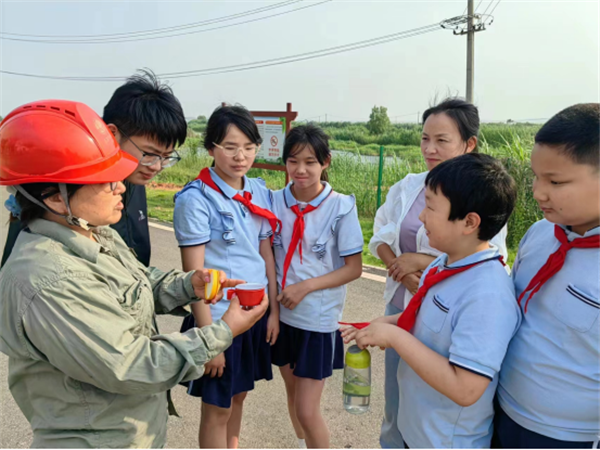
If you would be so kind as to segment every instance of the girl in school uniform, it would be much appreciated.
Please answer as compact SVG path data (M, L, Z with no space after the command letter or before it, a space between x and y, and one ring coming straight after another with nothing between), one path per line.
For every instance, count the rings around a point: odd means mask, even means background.
M279 287L280 319L280 335L272 350L273 363L279 367L286 386L289 414L301 447L329 448L329 430L320 412L320 402L326 378L332 375L333 369L343 368L343 342L338 331L346 296L346 284L360 277L362 270L362 255L363 239L357 213L355 197L336 193L327 182L325 172L331 160L328 138L320 128L312 125L295 127L286 138L283 157L291 182L286 188L273 194L273 213L282 220L281 233L277 233L273 242Z
M190 270L212 267L224 271L229 278L242 279L250 283L261 283L268 287L270 310L252 329L235 338L231 347L208 363L203 377L189 383L187 394L203 398L199 437L200 448L237 448L241 425L243 403L247 393L253 389L256 380L272 379L270 345L276 341L279 330L279 305L276 300L277 292L275 267L270 238L278 228L279 221L271 211L270 193L263 180L247 178L246 174L253 164L261 139L253 117L245 108L238 106L225 106L217 108L208 121L204 145L214 160L214 167L203 169L197 179L186 186L175 198L174 223L176 235L181 251L183 269ZM223 300L211 306L199 302L192 307L192 314L183 321L182 332L194 326L205 326L220 318L230 302Z

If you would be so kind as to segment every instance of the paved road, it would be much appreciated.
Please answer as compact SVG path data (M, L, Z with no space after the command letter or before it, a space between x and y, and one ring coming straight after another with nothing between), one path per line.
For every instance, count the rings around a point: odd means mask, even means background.
M331 430L331 446L335 448L379 448L378 438L383 408L383 352L377 349L372 351L372 373L373 387L370 412L357 417L344 412L342 402L342 372L338 371L327 381L322 401L322 410ZM246 400L240 444L242 448L296 448L297 442L287 412L284 385L278 371L274 369L274 379L269 382L259 382ZM31 431L28 423L15 403L8 389L7 377L8 369L8 358L0 353L0 448L28 448L31 442ZM197 448L197 433L200 417L200 400L188 396L182 387L175 387L174 400L182 418L172 418L169 422L167 448ZM381 313L384 307L382 301L384 285L372 276L357 280L349 285L347 302L344 314L344 321L359 321L373 317ZM151 227L152 253L152 264L162 269L180 268L179 252L172 232ZM6 194L2 187L0 195L0 249L5 246L7 214L3 206ZM163 315L158 322L162 333L178 332L181 319Z

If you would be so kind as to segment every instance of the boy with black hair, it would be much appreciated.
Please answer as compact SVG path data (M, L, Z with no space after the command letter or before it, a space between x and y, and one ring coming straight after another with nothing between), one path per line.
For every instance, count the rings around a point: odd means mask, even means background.
M176 164L180 158L174 149L184 143L187 133L187 123L180 103L169 86L160 82L150 70L143 70L128 79L125 84L116 90L104 109L103 119L123 150L140 160L138 167L124 182L127 189L123 196L124 209L121 220L112 226L132 250L139 261L148 267L151 253L145 185L151 181L162 169ZM1 265L8 259L18 235L23 227L19 220L11 222L3 255Z
M471 153L445 161L432 170L426 178L426 206L420 216L432 246L444 253L432 262L424 272L419 289L403 313L379 318L362 330L345 329L343 335L347 341L354 337L359 347L376 346L393 349L402 357L397 374L400 389L398 428L407 445L412 448L485 448L490 446L494 411L493 400L498 381L498 374L510 340L518 328L520 315L515 299L513 285L505 270L498 248L489 242L507 222L516 201L516 184L500 163L489 155Z
M534 173L533 195L546 217L532 226L522 239L512 273L518 302L523 310L522 324L510 345L501 371L497 397L499 405L495 421L494 446L508 448L597 448L600 431L600 323L600 288L599 284L600 246L600 103L590 103L571 106L552 117L537 133L531 157L531 166Z

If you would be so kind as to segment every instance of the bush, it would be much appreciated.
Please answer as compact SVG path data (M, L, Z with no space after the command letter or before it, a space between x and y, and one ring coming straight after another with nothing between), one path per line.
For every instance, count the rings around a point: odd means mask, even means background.
M385 160L382 188L382 201L384 201L390 187L409 173L417 173L426 170L419 148L420 127L413 125L392 125L387 133L381 136L370 136L364 124L353 124L341 126L337 123L325 123L324 128L333 138L330 142L333 149L347 151L346 155L335 154L329 172L330 183L338 192L356 195L359 216L363 219L372 219L376 212L378 165L364 161L359 155L378 155L381 140L387 139L394 144L385 144L385 154L394 158ZM533 178L529 163L534 134L540 126L527 124L510 126L499 124L484 124L481 131L480 151L499 158L516 181L519 190L515 209L509 221L508 248L515 249L527 229L543 216L532 196L531 186ZM201 137L189 137L180 150L183 159L179 164L160 173L156 178L157 183L170 183L181 186L195 179L201 169L212 165L212 160L201 146ZM285 173L251 168L247 176L264 178L269 189L282 189L285 184ZM348 140L343 139L344 135L365 138Z

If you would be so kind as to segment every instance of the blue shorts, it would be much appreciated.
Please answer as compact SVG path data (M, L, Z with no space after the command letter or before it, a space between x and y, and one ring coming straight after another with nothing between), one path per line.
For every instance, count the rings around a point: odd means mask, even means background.
M531 431L521 426L514 421L498 406L496 401L496 408L494 422L494 432L492 440L492 448L513 448L517 449L528 448L562 448L566 449L575 448L593 448L594 442L590 441L584 442L563 441L551 438Z
M230 408L232 396L253 390L255 381L272 379L271 351L270 344L266 342L266 335L268 315L268 311L250 330L234 338L232 345L224 352L226 365L222 376L212 378L208 374L196 380L182 384L188 387L188 394L197 397L202 397L202 402L223 408ZM183 332L195 326L193 315L189 315L184 320L181 330Z
M334 369L344 369L344 347L342 338L339 330L329 333L322 333L303 330L280 322L280 333L275 345L271 347L273 364L281 367L289 364L295 376L320 380L331 376Z

